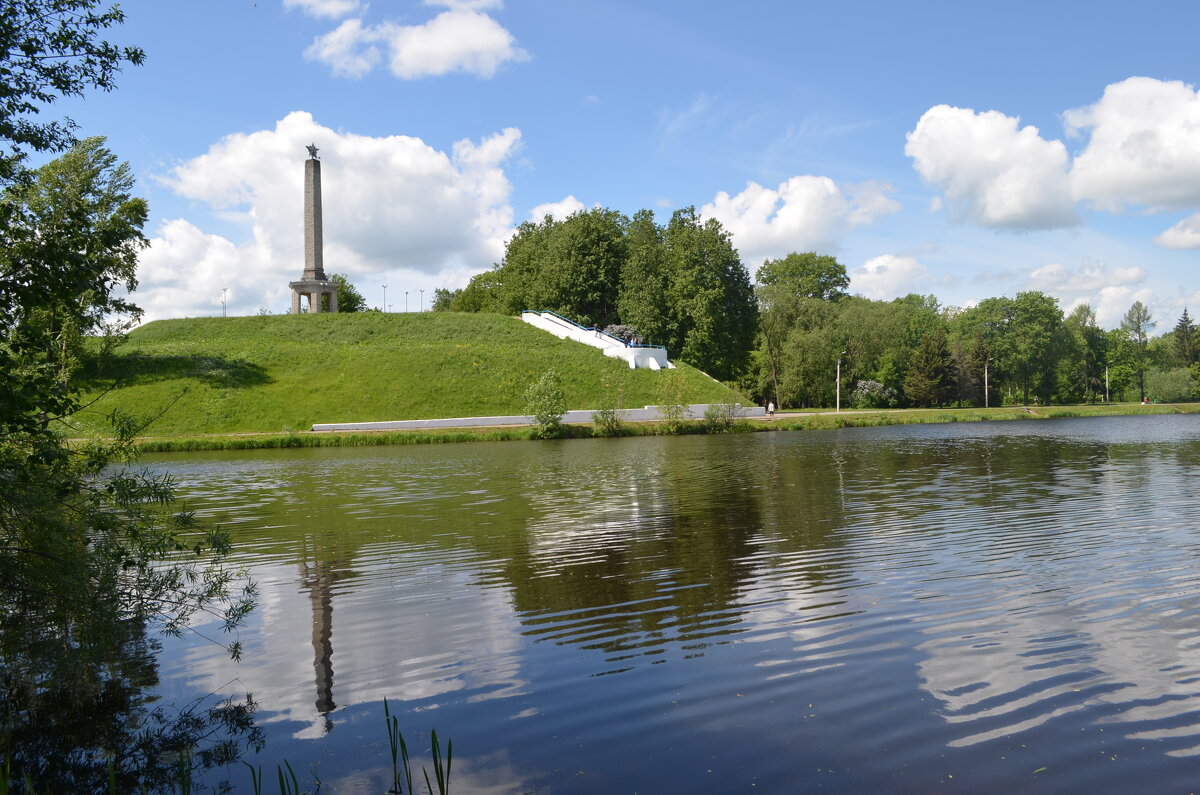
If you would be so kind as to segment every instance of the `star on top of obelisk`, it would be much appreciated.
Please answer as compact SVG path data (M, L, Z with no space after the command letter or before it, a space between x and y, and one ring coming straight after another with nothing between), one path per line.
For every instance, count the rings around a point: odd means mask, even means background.
M319 150L313 142L306 146L309 153L311 159L319 159L317 154Z

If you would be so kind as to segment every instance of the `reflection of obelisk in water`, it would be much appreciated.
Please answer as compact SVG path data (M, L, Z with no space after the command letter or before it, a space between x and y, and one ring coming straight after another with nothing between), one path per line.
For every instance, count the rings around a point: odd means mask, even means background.
M308 590L312 606L312 644L314 652L314 663L316 694L315 707L324 720L324 729L326 733L333 727L329 714L337 707L333 697L332 634L332 596L331 587L333 579L329 573L327 564L316 562L311 568L306 561L301 561L302 587Z
M301 280L288 283L292 290L292 314L301 314L303 296L308 297L307 312L312 313L322 312L323 297L329 312L337 313L337 284L327 279L323 267L323 229L321 183L321 163L317 156L318 150L314 143L307 146L310 157L305 163L304 208L304 240L305 262Z

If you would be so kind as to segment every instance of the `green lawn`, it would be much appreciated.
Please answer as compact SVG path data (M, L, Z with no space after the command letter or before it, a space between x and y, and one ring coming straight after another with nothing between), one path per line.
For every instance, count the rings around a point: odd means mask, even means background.
M149 435L305 431L314 423L522 414L525 388L545 370L555 367L562 377L569 409L612 407L636 407L657 403L664 372L634 369L583 344L558 339L509 316L450 313L363 313L162 320L138 328L110 360L85 374L85 390L94 403L72 420L79 433L105 432L107 414L117 407L141 417L158 416L144 432ZM687 365L678 365L685 384L685 400L692 403L735 402L741 397Z

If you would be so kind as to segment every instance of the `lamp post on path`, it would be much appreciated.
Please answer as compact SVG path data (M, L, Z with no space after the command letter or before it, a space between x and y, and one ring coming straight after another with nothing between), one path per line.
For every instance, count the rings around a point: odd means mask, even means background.
M835 411L840 413L840 372L842 361L842 357L846 355L846 351L842 351L837 359L836 380L836 396Z
M988 367L990 362L993 361L993 357L988 357L985 361L984 376L985 408L989 408L988 374Z

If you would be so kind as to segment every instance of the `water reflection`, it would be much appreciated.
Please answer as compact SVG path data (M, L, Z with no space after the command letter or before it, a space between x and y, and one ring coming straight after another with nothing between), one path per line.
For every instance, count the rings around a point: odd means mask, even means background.
M820 433L273 453L230 457L163 457L208 517L238 527L240 549L263 583L264 603L245 641L248 659L236 669L204 648L188 648L168 658L173 680L216 690L236 675L290 742L321 741L327 779L358 780L383 764L362 746L360 721L377 719L383 697L474 751L472 790L564 787L576 791L710 787L708 776L719 776L724 788L929 790L946 784L947 764L972 771L976 787L1005 788L1044 764L1028 748L1053 748L1052 762L1071 773L1059 787L1119 791L1142 780L1183 781L1185 773L1164 760L1194 755L1200 745L1197 591L1194 468L1200 460L1200 423L1181 418L898 428ZM1118 770L1096 766L1103 748L1121 754ZM801 768L828 778L796 780Z

